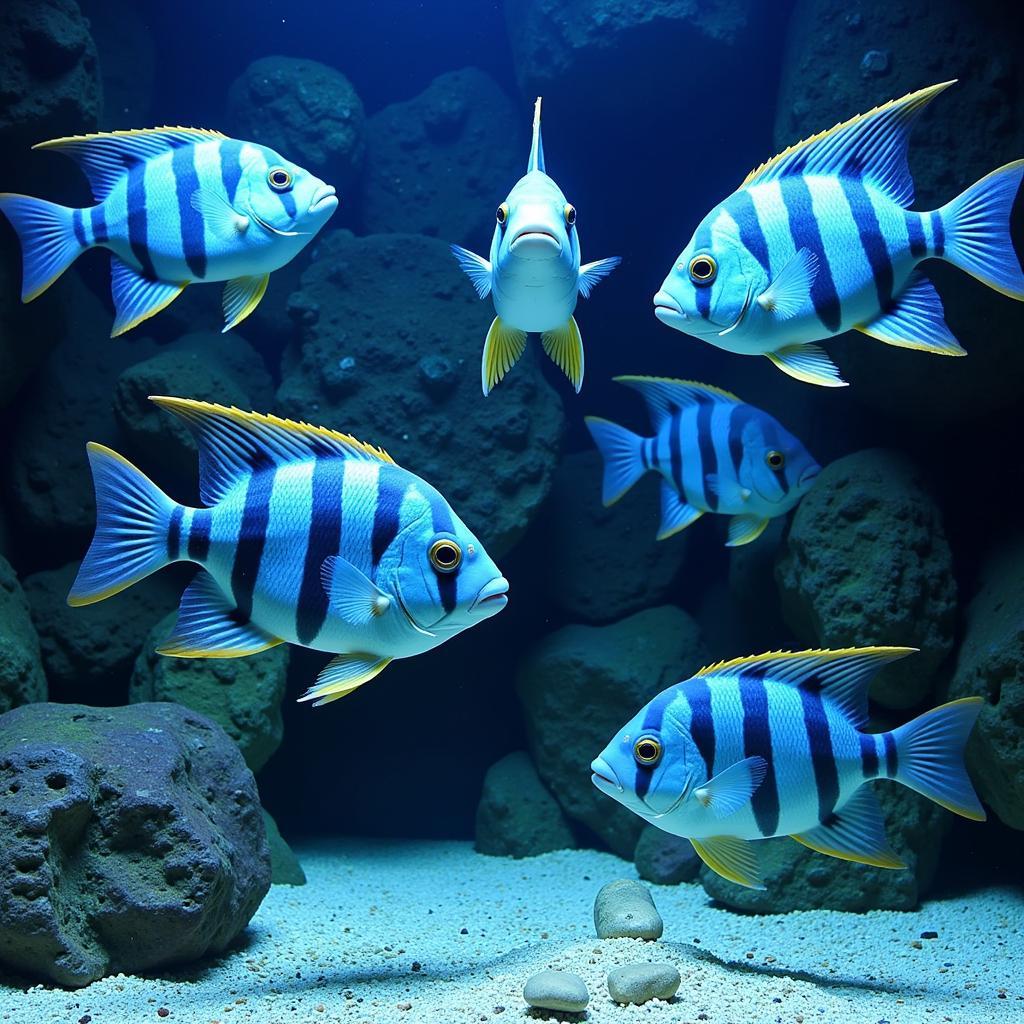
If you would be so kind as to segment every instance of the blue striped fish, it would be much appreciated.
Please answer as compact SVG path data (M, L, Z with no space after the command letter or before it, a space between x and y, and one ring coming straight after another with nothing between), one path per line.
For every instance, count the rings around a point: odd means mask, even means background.
M524 353L528 332L541 332L544 351L568 377L578 394L582 386L585 363L581 336L573 315L579 296L588 297L596 284L620 263L617 256L582 265L575 210L554 180L546 174L540 124L541 100L536 99L532 140L527 171L497 209L489 261L456 244L451 250L482 299L492 293L496 315L487 334L482 355L481 380L483 393L487 395Z
M887 869L905 867L888 845L881 809L867 781L893 779L958 814L977 821L986 817L964 767L964 746L982 706L981 697L968 697L940 706L889 732L867 733L869 682L880 668L913 652L910 648L870 647L835 651L780 652L719 663L663 691L626 724L591 766L596 787L663 831L689 839L705 865L727 879L750 888L764 888L751 841L786 835L820 853Z
M87 446L98 504L95 536L67 599L73 607L109 598L171 562L190 561L202 568L183 594L174 634L157 652L174 657L231 658L254 654L285 642L336 654L301 700L334 701L376 676L391 660L421 654L503 609L509 586L485 550L434 487L395 464L388 454L340 432L208 403L157 396L152 401L182 420L198 442L201 508L174 503L126 459L98 443Z
M906 158L910 131L925 106L953 82L946 82L909 94L794 145L751 172L740 188L705 216L654 298L656 317L669 326L733 353L765 355L780 369L803 382L833 387L846 385L830 358L816 342L853 329L891 345L955 357L966 354L945 322L941 298L917 265L930 258L944 259L1003 294L1024 301L1024 277L1010 237L1010 213L1024 173L1024 159L996 169L938 211L911 211L915 190Z
M290 262L312 239L338 207L335 189L265 146L233 139L214 131L177 127L114 132L63 138L39 144L35 148L63 152L77 161L88 178L97 206L73 209L27 196L0 193L0 208L18 232L23 254L22 302L30 302L44 292L82 252L100 246L110 249L115 319L111 337L123 334L166 307L191 283L224 282L223 305L226 332L254 311L266 290L269 274Z
M662 540L684 529L707 512L730 516L727 546L736 547L757 539L771 519L788 513L811 488L821 469L802 444L771 416L726 391L697 382L640 376L622 376L613 378L639 391L646 401L655 434L645 438L607 420L589 416L584 420L604 460L603 500L606 507L614 503L648 470L661 473L661 523L656 539Z

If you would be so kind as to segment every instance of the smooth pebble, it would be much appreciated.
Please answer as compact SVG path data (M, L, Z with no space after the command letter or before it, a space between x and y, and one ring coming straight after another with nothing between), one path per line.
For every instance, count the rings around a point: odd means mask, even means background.
M652 940L660 938L663 933L663 922L646 887L636 880L622 879L608 883L602 887L596 898L594 908L594 919L597 936L602 939L624 937Z
M642 1004L651 999L671 999L676 993L681 982L680 972L671 964L643 963L621 966L611 971L607 977L607 987L610 997L618 1003Z
M523 997L530 1006L538 1008L566 1012L582 1012L589 1003L589 992L583 979L573 973L548 970L533 974L527 981L523 990Z

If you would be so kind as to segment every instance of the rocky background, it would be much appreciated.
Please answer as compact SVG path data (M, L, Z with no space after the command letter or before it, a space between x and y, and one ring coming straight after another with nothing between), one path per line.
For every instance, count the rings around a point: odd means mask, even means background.
M790 142L915 87L959 77L921 121L910 151L921 209L941 204L994 166L1024 154L1024 37L995 1L799 0L784 9L751 1L508 0L447 31L417 13L385 33L356 13L346 34L298 32L304 4L282 21L227 26L217 4L195 11L187 47L163 6L110 0L12 0L0 12L0 144L6 157L1 186L85 205L85 186L70 163L28 147L59 135L160 123L199 123L270 144L338 186L343 205L325 232L295 263L275 274L260 309L235 333L219 335L218 288L197 288L127 337L111 342L107 257L91 253L31 307L18 303L19 253L10 229L0 234L0 712L0 738L29 720L49 752L38 764L0 747L0 772L47 794L42 762L75 763L45 814L71 817L66 842L100 857L99 838L73 824L102 794L103 734L159 719L170 736L159 770L170 771L197 720L236 750L239 779L257 778L270 846L241 851L214 806L189 834L235 864L210 913L239 930L272 856L275 880L303 880L281 836L347 833L470 837L484 853L517 857L581 843L609 847L654 882L702 881L710 896L740 910L906 907L970 869L991 878L1020 878L1024 836L1024 538L1017 513L1024 309L945 266L931 267L967 360L894 350L857 334L831 346L852 387L827 393L664 329L652 317L648 300L699 218L756 164ZM293 702L324 659L297 648L233 662L178 662L153 655L190 573L181 565L92 608L69 609L63 601L95 521L84 443L96 439L127 454L180 500L195 500L194 451L187 436L145 400L150 393L180 394L303 418L356 433L439 486L499 559L513 590L504 614L427 656L401 664L342 704L314 712ZM838 862L783 840L766 845L767 893L751 893L699 870L687 845L648 828L593 790L587 765L617 727L648 698L709 660L771 648L872 643L918 645L922 653L883 672L872 695L880 728L952 696L979 694L987 701L969 750L971 770L991 816L986 826L960 821L901 789L883 793L892 842L913 870L897 873ZM748 548L726 552L723 524L708 517L678 537L656 543L657 490L648 479L612 510L599 505L600 467L581 422L591 412L646 428L641 406L609 380L614 373L655 373L715 382L778 415L828 467L797 511ZM532 101L543 92L548 166L578 210L584 258L621 254L625 263L577 312L589 359L582 397L534 349L486 401L478 392L478 356L491 315L446 251L452 240L486 253L494 209L525 165ZM62 930L58 906L39 972L70 985L128 963L116 942ZM0 886L51 887L34 851ZM219 948L232 928L209 925L171 957ZM115 884L140 913L154 912L154 898ZM86 704L73 735L47 725ZM137 812L153 826L178 796ZM241 31L228 60L214 40ZM0 960L12 958L0 920Z

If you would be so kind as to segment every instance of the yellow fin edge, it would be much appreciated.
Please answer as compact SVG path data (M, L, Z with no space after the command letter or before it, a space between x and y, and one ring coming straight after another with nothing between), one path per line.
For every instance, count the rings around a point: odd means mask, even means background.
M729 660L724 660L707 666L694 673L694 677L702 677L714 673L743 667L762 662L792 658L815 657L831 661L854 656L875 656L887 660L896 660L917 652L919 648L891 646L871 646L862 648L822 649L810 649L799 651L774 651L756 655L739 657Z
M801 836L794 834L789 837L809 849L848 862L859 863L886 869L905 869L908 865L894 855L888 856L855 855L847 851L841 851L822 845L810 842Z
M182 126L161 126L152 128L117 130L62 137L37 143L31 149L40 150L51 148L58 148L62 145L92 141L107 138L124 138L158 134L168 132L180 132L213 139L228 137L222 133L212 129L197 128Z
M695 388L740 403L744 402L738 396L724 389L698 381L653 376L637 375L621 375L611 378L616 382L629 384L634 382L647 383L657 383Z
M178 297L187 286L187 282L178 286L177 290L168 296L165 300L154 306L147 309L127 323L116 328L111 331L111 338L119 337L136 327L143 322L159 313Z

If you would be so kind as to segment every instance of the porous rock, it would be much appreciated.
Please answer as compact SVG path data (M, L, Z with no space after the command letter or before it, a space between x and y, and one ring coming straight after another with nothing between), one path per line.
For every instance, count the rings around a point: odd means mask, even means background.
M570 818L591 828L616 854L631 859L644 822L595 788L590 779L588 766L639 708L666 687L688 677L706 661L696 625L685 612L669 605L641 612L607 626L569 625L547 636L528 652L517 674L517 690L524 712L530 751L539 774Z
M980 796L1007 826L1024 830L1024 539L1019 537L994 549L982 569L979 587L966 611L967 624L951 686L950 697L981 696L985 701L967 747L967 764Z
M524 1000L532 1007L562 1012L579 1013L585 1010L590 998L585 982L578 975L568 972L546 970L533 974L527 981L523 990Z
M495 558L507 551L523 533L548 493L556 463L564 414L557 394L544 380L531 350L487 398L480 393L479 356L492 312L481 304L441 241L416 235L375 235L358 238L343 230L329 233L319 245L318 258L303 274L301 289L291 297L291 308L301 325L302 346L287 354L277 404L277 412L348 432L388 450L396 462L436 486Z
M572 830L561 808L540 780L528 754L522 750L506 756L491 766L485 775L481 799L476 811L475 850L484 854L519 858L533 856L554 850L574 848L576 843Z
M253 141L269 147L333 186L342 194L354 183L362 166L365 148L365 116L362 103L350 81L339 71L317 61L283 56L269 56L253 61L228 90L227 132L239 138Z
M953 649L956 609L956 589L951 556L939 510L916 466L903 455L882 449L868 449L838 459L825 468L796 511L776 572L785 620L801 640L809 646L839 648L851 646L886 645L917 647L921 652L884 668L872 686L871 696L889 708L906 708L921 702L933 687L936 672Z
M271 861L271 884L302 885L306 884L307 878L298 858L281 834L273 817L264 808L263 815Z
M671 834L651 825L646 825L640 835L634 854L634 862L638 873L642 879L656 884L671 885L695 879L698 874L701 862L689 840Z
M47 700L47 682L42 667L39 640L31 619L28 601L14 571L6 560L0 555L0 714L22 704Z
M681 976L678 970L670 964L644 963L624 965L616 968L607 975L607 985L609 996L619 1004L641 1004L653 999L669 1000L673 998L681 983Z
M931 886L937 871L942 840L952 821L951 813L899 784L887 781L874 784L884 818L890 845L907 866L906 870L888 869L842 860L816 852L787 838L754 842L766 889L757 890L737 885L703 866L700 879L708 896L735 910L756 913L784 913L796 910L826 909L859 912L877 909L914 910Z
M664 927L662 919L646 886L633 879L620 879L605 884L598 893L594 905L594 918L596 934L600 939L617 938L635 938L647 940L656 940L662 936Z
M566 455L558 465L543 525L543 542L546 547L546 561L550 568L548 593L554 603L575 620L590 622L610 622L666 599L688 547L685 533L657 542L659 506L658 481L652 476L641 480L614 505L606 508L601 501L602 461L597 451Z
M528 122L492 78L475 67L440 74L419 97L387 106L367 120L367 160L362 219L368 232L404 232L436 236L471 247L489 247L496 207L525 170L527 152L524 141Z
M130 682L129 699L132 703L171 701L194 710L217 723L238 745L249 768L256 773L279 747L283 737L281 705L285 692L289 655L286 643L243 658L178 658L159 655L155 649L171 636L177 615L172 613L155 624L141 647Z
M0 960L7 968L61 985L77 987L114 972L136 973L188 962L225 949L245 928L270 886L270 857L255 783L234 743L213 723L190 710L167 703L100 709L71 704L34 704L0 716L0 790L4 793L0 830Z

